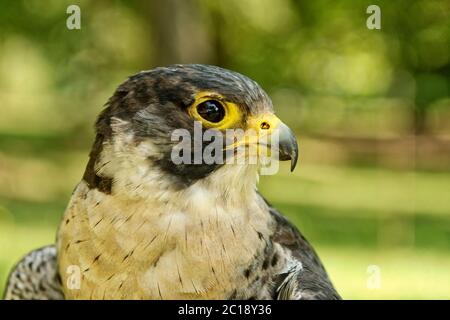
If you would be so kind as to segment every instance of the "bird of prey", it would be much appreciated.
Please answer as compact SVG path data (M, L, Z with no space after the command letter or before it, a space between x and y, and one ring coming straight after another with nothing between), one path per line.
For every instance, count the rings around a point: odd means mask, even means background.
M340 299L314 249L293 225L264 199L257 189L259 163L174 163L172 153L176 144L171 135L174 130L183 129L190 133L194 131L194 121L202 123L204 128L221 132L231 129L279 130L279 160L291 160L292 170L298 158L298 146L292 131L275 116L271 100L256 82L238 73L214 66L194 64L162 67L136 74L119 86L96 121L96 136L83 178L74 191L58 231L56 245L35 250L20 261L10 275L5 294L5 299Z

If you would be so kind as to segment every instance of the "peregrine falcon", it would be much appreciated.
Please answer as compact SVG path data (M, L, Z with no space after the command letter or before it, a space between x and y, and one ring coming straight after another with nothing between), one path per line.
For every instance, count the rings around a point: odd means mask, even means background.
M298 155L297 143L292 131L275 116L271 100L256 82L238 73L214 66L194 64L162 67L136 74L119 86L96 121L96 135L84 175L74 191L58 231L56 245L35 250L20 261L10 275L5 294L7 299L340 299L314 249L293 225L266 201L256 188L261 163L177 163L173 161L173 150L179 141L174 141L172 134L177 128L193 133L195 122L200 122L207 129L223 132L229 129L279 130L278 156L280 160L291 160L291 171L295 166ZM206 149L206 143L201 142L200 149Z

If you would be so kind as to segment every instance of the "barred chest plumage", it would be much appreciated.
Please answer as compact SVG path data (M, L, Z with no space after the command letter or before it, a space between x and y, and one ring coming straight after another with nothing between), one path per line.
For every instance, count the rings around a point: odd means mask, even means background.
M282 272L279 265L284 265L282 249L271 243L270 235L273 231L273 225L265 203L254 198L236 204L222 202L209 195L200 186L178 195L177 201L164 204L147 201L138 201L105 194L95 189L89 189L85 182L81 182L74 193L60 228L58 241L59 263L66 298L84 299L224 299L236 297L243 298L270 298L273 293L272 275ZM78 267L81 286L73 288L68 284Z

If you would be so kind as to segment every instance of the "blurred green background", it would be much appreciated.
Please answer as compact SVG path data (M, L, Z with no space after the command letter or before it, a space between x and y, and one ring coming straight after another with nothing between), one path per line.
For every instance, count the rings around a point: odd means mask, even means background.
M92 140L94 119L120 82L138 71L172 63L209 63L232 69L247 75L259 82L272 98L278 114L298 135L301 151L300 164L292 175L286 166L275 176L263 176L260 187L264 195L297 225L317 249L339 292L347 299L398 298L436 299L450 298L450 47L450 1L304 1L280 0L92 1L30 0L26 1L1 1L0 20L0 292L12 265L29 250L53 242L57 226L74 187L82 175ZM66 9L72 3L81 7L81 30L68 30ZM366 9L372 3L381 7L381 30L368 30ZM380 280L376 286L370 285L375 277ZM380 273L372 274L373 265Z

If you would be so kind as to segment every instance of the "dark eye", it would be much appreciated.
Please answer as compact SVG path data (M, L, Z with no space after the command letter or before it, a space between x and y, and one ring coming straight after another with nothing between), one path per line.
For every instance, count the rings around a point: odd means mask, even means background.
M225 110L222 104L219 102L215 100L208 100L201 103L197 106L197 111L200 116L206 120L210 122L217 123L221 121L225 116Z

